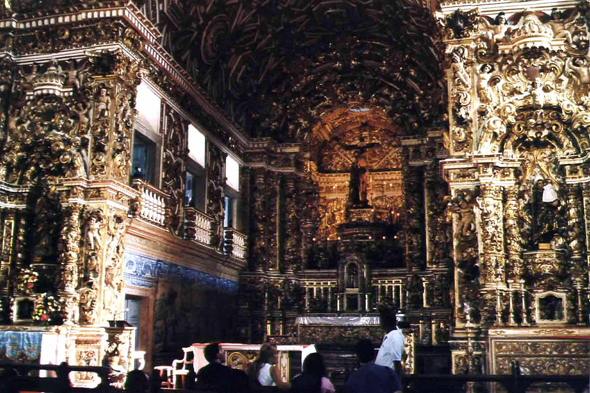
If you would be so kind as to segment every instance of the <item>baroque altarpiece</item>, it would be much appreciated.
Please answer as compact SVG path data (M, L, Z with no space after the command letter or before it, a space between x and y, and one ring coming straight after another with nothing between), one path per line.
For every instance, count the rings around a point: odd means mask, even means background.
M480 10L465 2L419 3L407 1L304 1L264 2L104 1L60 0L50 6L31 1L7 1L0 5L0 148L0 316L3 332L31 333L26 340L54 342L61 360L80 365L108 364L123 375L138 357L134 329L122 326L127 296L141 298L147 324L140 331L148 365L164 362L184 345L213 340L292 343L353 343L362 335L380 343L383 333L376 324L360 326L304 324L315 319L373 315L380 304L395 303L402 312L407 332L408 372L509 373L512 359L530 374L582 374L588 372L589 271L590 192L588 162L590 111L587 3L550 4L488 3ZM136 131L143 128L135 106L142 83L158 96L156 130L155 180L136 176L131 165ZM205 204L197 209L186 199L190 125L206 135ZM241 162L236 225L227 222L226 156ZM419 360L435 353L449 359L433 365ZM93 384L81 373L76 384Z

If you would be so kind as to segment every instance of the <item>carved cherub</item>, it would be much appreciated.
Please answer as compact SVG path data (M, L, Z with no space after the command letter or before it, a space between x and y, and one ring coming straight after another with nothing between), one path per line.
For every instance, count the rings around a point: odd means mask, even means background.
M102 87L100 90L100 94L97 100L96 107L96 117L101 118L108 117L110 112L111 98L107 95L108 92L106 88Z
M490 79L492 75L493 69L493 65L485 63L480 67L480 71L478 83L478 93L480 102L484 104L488 104L493 102L493 93L492 88L489 84Z
M551 15L551 20L545 23L551 27L554 33L554 38L561 38L565 37L567 41L571 46L572 42L572 35L568 29L571 25L575 23L575 18L577 14L576 8L566 19L562 20L562 12L557 10L557 8L553 8Z
M570 68L574 70L577 74L581 84L590 84L590 73L588 65L588 60L584 57L575 57L569 64Z
M101 249L101 239L100 230L102 222L102 214L99 212L90 215L86 223L87 233L87 239L90 250L97 250Z
M452 53L451 58L452 62L451 67L452 74L455 79L468 90L471 86L471 81L468 74L465 69L462 57L460 51L457 50Z
M89 120L87 114L90 108L90 104L88 103L82 102L78 102L73 109L74 112L78 114L80 131L81 131L83 135L88 128L89 122Z
M516 27L509 25L506 17L504 12L501 12L496 16L494 24L490 24L486 18L480 18L480 20L485 26L486 30L481 36L488 41L490 47L492 47L495 43L500 42L505 40L506 36L509 32Z

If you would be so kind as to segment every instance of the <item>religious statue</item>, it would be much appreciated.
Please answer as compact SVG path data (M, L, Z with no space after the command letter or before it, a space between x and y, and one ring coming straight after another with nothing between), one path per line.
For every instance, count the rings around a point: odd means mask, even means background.
M562 204L554 185L542 178L537 178L535 182L533 194L533 244L556 242L554 238L560 227L558 221L561 214Z
M458 85L461 85L467 89L471 88L471 81L469 75L465 69L463 60L461 55L461 51L457 50L452 53L451 58L452 62L451 69L453 77Z
M478 84L478 93L481 104L491 104L493 101L493 95L492 88L489 83L493 70L493 66L487 63L480 66L480 72Z
M349 196L348 201L354 206L361 206L365 207L368 206L367 195L367 170L364 166L365 162L362 156L358 156L351 166L351 172L349 186Z

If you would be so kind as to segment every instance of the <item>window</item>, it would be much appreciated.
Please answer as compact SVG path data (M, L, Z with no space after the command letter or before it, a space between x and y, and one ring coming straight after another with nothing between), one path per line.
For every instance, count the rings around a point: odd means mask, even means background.
M137 89L136 105L135 108L138 112L137 122L144 128L145 128L152 132L158 133L160 118L161 99L157 96L145 82L141 82Z
M189 157L202 167L204 168L205 166L206 139L204 135L196 129L193 125L189 125L188 134L188 139Z
M225 210L224 211L224 227L229 227L240 230L239 225L238 214L238 194L232 189L226 186L226 193L224 203Z
M238 208L239 206L239 185L240 167L238 162L228 155L226 159L226 178L225 197L224 226L234 228L241 231L241 226L239 220Z
M206 196L206 177L204 168L200 167L195 163L190 160L187 164L186 182L185 199L185 206L191 206L201 211L205 212Z
M226 159L226 179L227 177L226 185L230 187L235 191L239 191L239 187L240 167L238 162L228 155Z
M135 108L138 112L133 139L133 151L131 172L130 174L132 179L139 178L157 187L159 186L160 158L161 154L162 138L159 134L161 104L161 100L154 92L147 83L143 82L137 88L136 104Z
M189 151L187 163L186 162L187 170L185 200L185 205L193 207L203 212L205 211L206 205L207 178L205 169L206 149L206 137L191 124L188 129L188 147Z
M141 179L153 185L155 181L155 174L156 170L155 163L157 161L156 154L156 143L147 138L139 132L135 130L134 134L133 149L132 172L132 177Z

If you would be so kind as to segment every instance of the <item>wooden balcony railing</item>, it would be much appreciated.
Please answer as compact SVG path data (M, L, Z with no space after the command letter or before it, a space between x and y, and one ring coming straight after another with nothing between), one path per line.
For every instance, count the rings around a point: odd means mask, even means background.
M224 253L238 259L246 259L247 253L247 236L233 228L229 227L224 227Z
M138 210L139 216L143 219L159 226L164 226L166 215L166 207L169 196L155 187L142 180L136 179L132 181L132 186L141 193L141 205Z
M206 246L211 246L212 240L214 219L196 209L196 208L187 206L185 209L185 238L196 241L196 242Z

